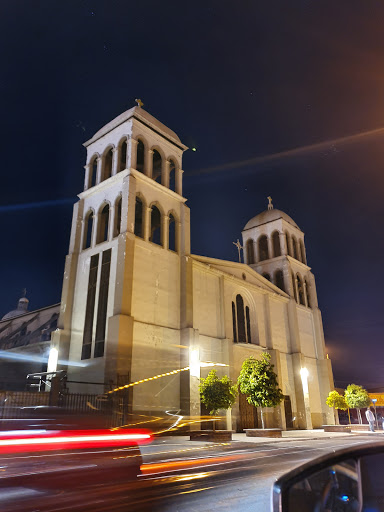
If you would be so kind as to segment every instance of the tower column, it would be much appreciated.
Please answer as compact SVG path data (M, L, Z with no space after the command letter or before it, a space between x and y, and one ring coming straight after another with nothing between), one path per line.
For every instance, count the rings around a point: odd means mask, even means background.
M164 249L168 249L169 247L169 216L165 215L163 215L162 220L162 244Z
M284 232L280 233L279 232L280 237L280 241L281 253L282 255L286 255L288 254L287 249L286 238Z
M145 169L145 174L150 178L152 178L153 162L153 155L154 151L152 150L148 150L145 156L146 156Z
M182 195L182 176L184 171L182 169L178 168L174 170L176 174L175 179L176 183L175 184L176 192L180 195Z
M84 166L85 171L84 184L84 191L88 190L90 187L90 164L88 164Z
M145 241L149 241L150 235L150 217L152 209L149 207L143 207L144 213L144 220L143 218L144 226L144 239Z
M288 249L288 254L292 256L292 258L294 254L293 251L293 247L292 238L290 234L288 234L288 246L287 251Z
M272 241L272 237L271 235L267 235L268 248L269 258L267 259L270 259L274 257L273 245Z
M162 169L161 184L166 187L169 188L170 161L168 159L162 162Z
M98 157L97 160L97 171L96 184L99 184L102 180L102 167L103 159L102 157Z
M95 247L95 246L97 242L98 224L99 220L99 215L96 211L95 213L93 223L91 246L91 247Z
M113 176L117 174L117 171L119 159L119 154L121 150L121 148L116 147L112 149L113 156L112 165L112 169L111 176Z
M114 205L110 205L109 216L108 235L108 241L110 241L113 239L114 235L115 215L116 210Z
M128 141L127 148L127 153L126 168L130 169L131 168L136 169L137 163L137 148L138 142L135 138L130 137Z

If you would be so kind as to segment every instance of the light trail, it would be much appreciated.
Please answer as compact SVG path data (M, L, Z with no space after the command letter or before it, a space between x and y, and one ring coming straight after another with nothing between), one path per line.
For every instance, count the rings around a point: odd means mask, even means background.
M29 209L37 208L41 208L53 206L58 206L68 204L73 204L75 199L69 198L65 199L60 199L54 200L42 201L31 203L25 203L10 205L6 205L0 206L0 213Z
M330 146L337 145L348 144L372 137L382 135L384 135L384 128L377 128L377 129L366 131L351 135L328 140L306 146L302 146L279 152L243 160L234 161L229 163L215 166L213 166L188 172L187 177L223 171L235 168L244 167L252 165L262 164L280 160L286 158L302 156L329 148Z

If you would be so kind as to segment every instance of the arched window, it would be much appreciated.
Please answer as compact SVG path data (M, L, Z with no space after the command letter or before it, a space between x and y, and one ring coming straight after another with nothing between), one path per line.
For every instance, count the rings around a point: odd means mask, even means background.
M252 239L249 239L246 243L246 244L247 264L250 265L255 263L254 247L254 243Z
M97 156L95 156L91 162L90 165L90 171L91 175L90 180L90 187L92 187L96 185L97 183Z
M232 312L233 330L233 338L235 343L237 343L238 340L237 335L237 326L236 311L236 307L234 302L232 302Z
M300 245L301 261L306 264L306 259L304 243L302 239L301 238L299 243Z
M149 240L154 243L158 245L162 245L162 231L161 220L162 222L161 213L160 211L156 206L152 206L151 212L150 235L150 236Z
M277 287L284 291L285 291L284 282L284 278L282 270L277 270L275 273L275 283Z
M299 274L298 273L296 277L297 283L298 292L299 298L298 296L300 305L305 305L304 291L302 278L301 278Z
M127 168L127 140L125 139L120 146L119 157L119 165L118 172L120 172Z
M266 279L270 281L271 281L271 277L269 273L263 273L262 276Z
M113 152L112 148L107 151L104 157L103 168L103 179L101 180L105 180L111 177L112 173Z
M101 243L108 240L109 219L110 209L108 204L106 204L99 213L98 226L98 230L97 243Z
M114 230L114 237L118 236L120 234L121 230L121 224L122 204L122 198L120 195L115 204L115 209Z
M305 285L307 301L307 305L310 309L312 306L311 307L310 295L310 287L309 283L307 279L305 279Z
M258 242L259 256L259 261L263 261L269 259L268 240L267 235L263 235L259 238Z
M280 233L277 231L275 231L272 235L273 255L273 257L276 257L281 256L280 237Z
M176 165L173 160L170 160L169 165L169 189L175 191L176 189Z
M144 144L140 139L138 141L137 148L136 170L140 172L144 173L144 157L145 149Z
M143 206L143 201L137 196L136 195L135 210L135 217L134 234L139 237L144 238L144 233L143 210L144 204Z
M288 232L285 232L286 246L287 254L290 256L292 256L291 248L290 243L291 240L289 235Z
M299 260L299 256L298 249L297 241L295 237L292 237L293 255L293 257L297 260Z
M94 217L93 212L91 209L87 214L85 218L84 224L83 245L83 249L87 249L87 248L91 247L92 242L93 222Z
M168 248L173 251L177 251L176 231L176 223L175 218L171 213L169 216L169 243Z
M242 297L239 293L236 297L236 302L237 322L238 342L241 343L246 343L247 341L246 336L245 315L244 306L244 302Z
M162 167L162 158L160 154L157 150L153 150L153 157L152 178L157 182L161 183Z

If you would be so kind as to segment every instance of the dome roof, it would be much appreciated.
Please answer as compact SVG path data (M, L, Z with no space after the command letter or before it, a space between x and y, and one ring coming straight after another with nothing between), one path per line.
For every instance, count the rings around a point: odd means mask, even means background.
M186 150L188 148L182 144L178 135L142 108L137 105L121 114L105 125L98 131L95 134L91 139L84 143L85 148L86 147L124 122L133 117L140 119L152 128L162 133L166 138L170 139L179 146Z
M15 309L9 312L2 317L1 320L6 320L20 316L28 312L28 310L29 300L24 296L19 299L17 309Z
M261 225L269 222L277 220L281 218L296 228L300 229L299 227L293 220L290 216L280 210L272 208L274 209L268 209L257 215L248 221L243 230L244 231Z

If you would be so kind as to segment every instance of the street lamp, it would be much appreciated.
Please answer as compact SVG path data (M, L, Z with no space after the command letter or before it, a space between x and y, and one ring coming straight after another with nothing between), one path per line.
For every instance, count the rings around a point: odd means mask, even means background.
M200 378L200 358L199 349L197 348L193 348L191 349L190 350L190 366L189 364L190 370L190 375L194 377Z
M308 386L308 377L309 373L307 369L308 368L303 367L302 369L301 367L300 373L302 382L303 390L304 394L308 394L309 391Z

